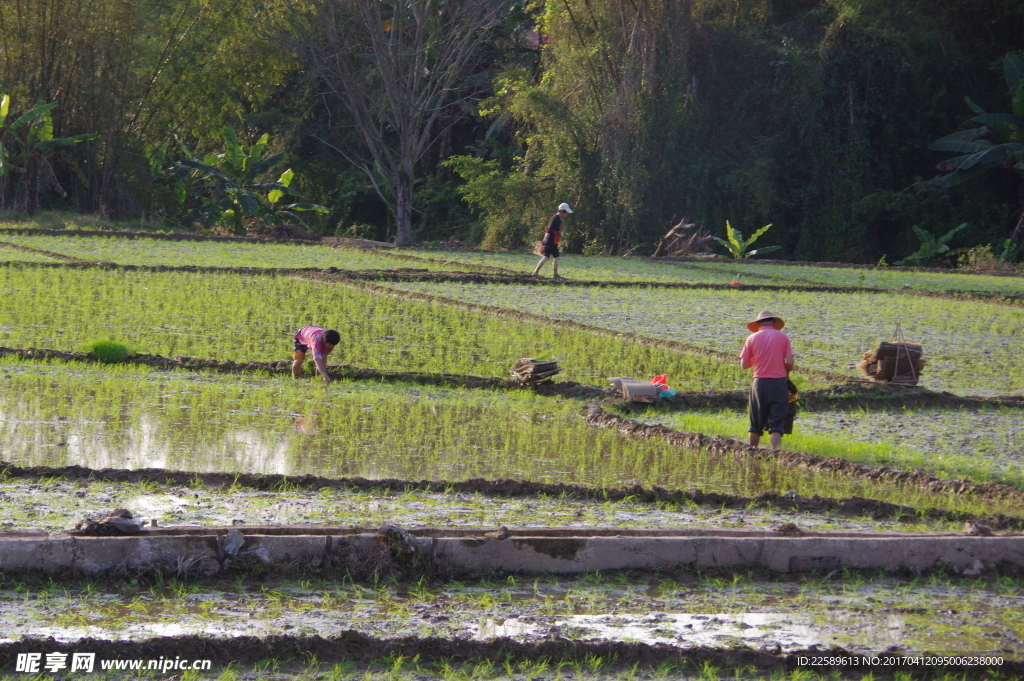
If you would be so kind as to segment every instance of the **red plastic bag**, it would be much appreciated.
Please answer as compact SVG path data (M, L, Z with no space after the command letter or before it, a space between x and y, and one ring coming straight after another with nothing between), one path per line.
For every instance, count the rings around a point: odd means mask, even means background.
M651 383L655 385L659 386L664 390L669 390L670 388L667 382L667 374L665 375L660 375L656 376L651 379Z

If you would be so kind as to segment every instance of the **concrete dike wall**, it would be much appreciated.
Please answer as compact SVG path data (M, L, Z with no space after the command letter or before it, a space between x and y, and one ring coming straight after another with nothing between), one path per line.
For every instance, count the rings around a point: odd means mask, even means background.
M73 536L40 531L0 532L0 571L67 572L92 575L161 572L186 577L204 577L245 570L276 570L296 573L326 571L344 572L358 579L384 573L407 577L430 573L451 575L484 572L576 573L624 569L683 569L752 568L783 572L848 569L880 569L920 571L938 567L971 576L996 567L1024 568L1024 535L973 536L953 533L889 533L772 531L596 528L592 529L419 529L407 531L398 528L284 527L235 526L154 528L132 536Z

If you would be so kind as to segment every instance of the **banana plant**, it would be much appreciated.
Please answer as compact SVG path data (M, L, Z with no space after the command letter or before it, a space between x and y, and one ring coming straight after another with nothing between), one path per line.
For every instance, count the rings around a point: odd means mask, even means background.
M1006 55L1003 62L1004 74L1011 100L1011 113L988 113L969 98L965 97L966 104L976 115L972 120L982 126L954 133L936 141L929 146L931 150L953 152L959 155L943 162L939 167L952 172L934 179L938 185L946 188L959 184L993 169L1002 167L1013 171L1021 178L1021 191L1024 192L1024 58L1012 53ZM1010 238L1013 244L1024 244L1024 210L1022 210Z
M912 225L912 229L921 242L918 251L900 261L893 263L898 266L933 266L938 264L939 256L946 254L950 256L966 251L966 248L951 251L948 243L956 233L967 227L967 223L963 223L941 236L937 237L916 225Z
M3 93L0 97L0 209L8 206L8 194L13 194L12 206L21 212L32 215L40 211L39 195L44 182L52 184L60 196L65 197L66 193L57 178L49 159L51 150L98 138L98 134L86 134L57 138L53 136L52 111L58 104L38 102L35 107L18 117L8 126L7 119L11 112L11 101L9 95Z
M170 171L174 181L172 190L180 206L186 207L190 199L193 206L180 219L185 226L198 224L206 230L218 225L229 227L237 236L248 233L247 222L257 221L263 224L278 224L291 220L308 228L305 222L296 215L296 211L330 212L324 206L305 202L281 203L283 197L301 197L300 193L290 187L295 175L291 169L286 170L275 182L262 181L258 179L284 160L284 152L262 158L270 137L266 133L248 150L243 148L230 126L225 126L223 133L226 151L221 154L182 161Z
M772 226L773 222L766 225L755 232L749 239L745 240L741 232L732 228L728 220L726 222L726 235L727 239L723 239L716 237L711 237L716 241L725 247L733 258L740 259L770 252L781 249L781 246L769 246L750 251L746 249L751 245Z

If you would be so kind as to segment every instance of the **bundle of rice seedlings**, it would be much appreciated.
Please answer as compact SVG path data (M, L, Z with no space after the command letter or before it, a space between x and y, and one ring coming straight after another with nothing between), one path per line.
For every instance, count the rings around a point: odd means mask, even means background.
M921 344L901 342L894 343L888 342L882 342L877 349L863 352L863 360L856 365L858 369L864 376L879 382L891 382L906 385L916 385L926 362L922 357L923 351Z
M558 365L557 360L536 360L532 358L520 358L512 368L511 372L515 380L523 384L541 381L562 371Z

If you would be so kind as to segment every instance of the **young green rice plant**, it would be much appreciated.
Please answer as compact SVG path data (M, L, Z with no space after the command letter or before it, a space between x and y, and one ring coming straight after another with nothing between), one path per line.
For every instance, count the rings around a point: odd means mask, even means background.
M109 364L113 364L122 362L133 354L131 348L125 344L108 340L94 340L83 345L84 350L94 355L101 361Z
M384 270L411 266L407 260L360 248L340 248L306 244L287 244L258 242L228 242L173 240L140 237L128 238L99 234L86 236L68 235L55 236L6 233L0 227L0 240L26 247L94 261L127 265L142 265L275 268L318 268L335 267L342 270ZM0 248L0 259L14 261L53 262L47 256ZM428 261L412 265L418 269L458 271L459 266L435 264ZM467 271L479 271L468 263L463 269ZM10 253L10 257L2 257L5 251Z
M720 351L740 348L748 333L744 325L758 309L780 310L797 354L797 372L804 367L859 376L853 369L863 352L891 338L896 321L900 321L907 339L923 344L928 365L920 378L923 386L966 394L1016 394L1024 390L1024 373L1014 360L1013 350L1024 341L1024 310L976 301L953 301L934 298L911 298L888 293L842 293L755 291L669 290L650 288L561 288L555 294L541 287L518 286L403 283L392 286L477 304L485 304L572 321L621 333L641 331L642 335ZM821 315L821 309L843 309L843 315ZM856 328L851 329L849 319L858 319Z
M931 508L1017 513L964 495L943 495L798 469L677 448L657 439L640 439L587 425L579 416L579 404L528 394L418 387L413 394L403 387L338 381L311 406L307 385L287 380L177 374L117 366L84 366L69 374L63 367L5 359L0 362L8 389L0 394L5 420L0 426L0 445L20 465L80 463L100 467L160 467L190 471L311 473L332 477L461 480L475 477L570 482L601 488L638 484L673 489L698 488L747 496L791 490L803 496L862 496ZM370 494L346 496L343 502L321 503L320 495L283 483L274 491L243 495L237 487L224 514L246 511L254 521L350 523L380 526L396 514L415 513L424 523L516 524L538 513L522 505L565 508L567 501L554 498L498 504L486 497L449 494L444 504L431 503L417 509L402 509L414 502L400 492L392 502ZM608 518L630 510L630 505L592 503L563 514L561 523ZM171 505L152 514L166 524L211 513L197 505ZM18 504L11 512L52 514L54 524L71 509ZM746 429L742 414L725 419L726 434L735 436ZM83 489L88 495L105 496L105 483L93 482ZM196 476L188 496L213 492ZM685 424L673 426L689 431L714 432L708 424ZM135 487L134 496L158 493L150 487ZM693 418L712 419L723 417L696 413Z
M978 292L1017 295L1024 294L1024 284L1019 277L1005 277L975 274L967 274L953 271L941 273L899 270L884 268L844 268L838 267L749 263L733 265L728 263L703 262L691 264L693 268L711 272L718 272L725 276L730 273L746 283L758 283L765 279L787 284L802 285L813 283L835 286L881 288L896 290L912 289L945 292Z
M73 350L87 338L116 333L127 339L137 351L168 356L186 355L243 361L267 361L291 356L291 337L297 329L311 323L337 327L343 338L329 360L378 369L443 372L505 377L515 359L555 351L567 368L559 378L602 384L608 376L631 375L642 377L668 372L680 388L736 387L744 382L744 374L735 364L659 348L646 348L622 339L536 322L528 322L338 286L288 278L201 273L18 269L7 267L0 272L0 341L9 346Z
M996 480L1020 486L1024 485L1024 469L1017 460L1014 435L1019 431L1019 409L994 409L981 412L930 409L898 412L875 411L801 414L798 418L794 434L784 436L783 449L826 457L836 457L873 465L882 465L927 472L942 477L956 477L985 482ZM726 436L742 440L749 423L746 412L732 411L663 413L647 419L683 431ZM879 429L900 435L899 443L878 436ZM936 421L946 425L939 433L934 430ZM967 438L958 438L956 433L965 433Z

